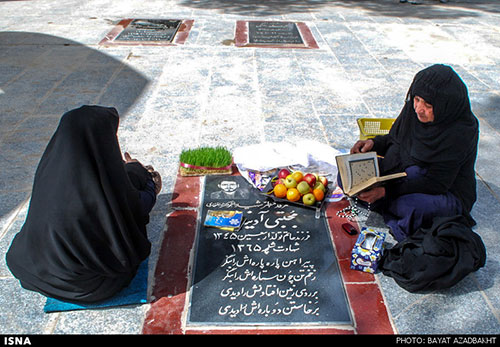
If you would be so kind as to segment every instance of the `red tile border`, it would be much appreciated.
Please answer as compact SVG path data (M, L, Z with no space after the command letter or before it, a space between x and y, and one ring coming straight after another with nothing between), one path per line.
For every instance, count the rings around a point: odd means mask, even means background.
M183 334L182 323L182 317L184 306L186 299L186 293L183 293L176 296L168 298L169 297L163 297L152 303L150 308L147 313L144 321L142 333L145 334Z
M272 48L284 48L307 49L318 49L319 47L312 33L306 23L302 22L295 22L304 42L304 44L253 44L249 42L248 31L248 21L236 21L235 42L235 46L240 47L249 47Z
M174 211L167 219L167 228L160 249L160 254L156 266L154 277L154 284L152 294L153 301L150 308L147 313L144 321L143 330L143 334L182 334L182 317L186 300L186 292L188 284L188 275L191 249L193 248L195 238L197 221L197 211L187 209Z
M375 280L372 274L350 269L351 253L352 249L357 239L359 234L355 235L349 235L341 229L341 225L347 222L346 219L338 217L336 213L348 205L347 200L342 200L342 201L328 204L326 210L326 217L334 243L342 275L345 283L354 282L372 282ZM359 227L357 223L351 222L350 223L359 231Z
M190 30L194 24L194 20L183 20L172 42L152 41L143 41L139 42L127 41L115 41L116 37L135 19L132 18L128 18L126 19L122 19L99 43L99 45L110 46L172 46L181 45L185 43L189 35Z
M341 225L347 221L337 216L337 212L350 204L345 200L328 204L326 210L326 216L337 255L341 272L355 323L355 330L357 334L395 334L381 290L373 274L350 269L351 253L352 249L357 239L358 235L349 235L341 229ZM359 224L351 222L350 223L359 231Z
M201 177L183 177L178 174L171 203L175 210L167 218L167 228L161 245L159 258L156 267L152 294L153 300L144 320L143 334L310 334L394 334L384 299L374 275L349 269L350 253L357 236L351 236L340 230L340 226L345 220L336 216L336 212L346 206L346 201L327 204L326 216L340 268L352 314L354 323L352 328L320 327L261 327L252 328L246 327L237 328L219 327L186 327L186 322L190 264L197 227L197 217L200 200L201 184Z
M355 322L355 329L357 334L393 334L395 333L392 326L383 297L377 282L372 283L345 283L346 291L349 299Z
M179 210L173 212L167 219L167 227L165 235L161 245L161 251L156 265L155 276L155 284L152 294L154 298L169 297L184 293L186 290L188 282L188 266L190 258L190 251L193 247L196 233L197 221L197 212L192 210Z
M200 202L201 182L200 178L195 176L178 176L175 185L172 200L172 208L198 208Z
M313 328L303 327L299 329L295 328L265 328L261 327L258 329L228 329L196 330L190 330L186 331L186 334L200 334L202 333L208 335L212 334L229 335L277 335L290 334L313 335L352 335L355 333L351 330L345 330L330 328Z

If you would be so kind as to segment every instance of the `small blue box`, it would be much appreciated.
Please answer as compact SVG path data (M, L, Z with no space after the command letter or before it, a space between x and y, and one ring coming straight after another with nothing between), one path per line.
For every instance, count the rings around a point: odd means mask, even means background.
M350 268L356 270L370 273L374 273L377 269L378 263L382 256L386 234L370 228L363 227L352 251Z

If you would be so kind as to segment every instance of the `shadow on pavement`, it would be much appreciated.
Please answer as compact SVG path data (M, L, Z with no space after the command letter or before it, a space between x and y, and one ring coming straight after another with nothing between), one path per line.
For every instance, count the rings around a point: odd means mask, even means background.
M409 3L400 4L398 0L380 0L376 1L370 0L340 0L336 1L320 0L249 0L182 0L179 4L191 8L218 10L223 13L242 15L267 16L311 12L320 14L324 6L336 5L359 10L367 10L374 16L411 17L426 19L439 19L469 17L474 17L478 15L473 11L480 11L494 13L500 13L498 2L494 0L450 0L445 5L436 0L422 0L422 5L413 5Z
M28 198L31 191L34 174L40 158L63 113L84 104L96 104L116 107L122 117L135 102L149 83L148 79L124 63L126 56L113 57L98 50L90 48L79 43L58 37L30 32L0 32L0 168L0 222ZM114 54L125 55L126 51L122 50Z

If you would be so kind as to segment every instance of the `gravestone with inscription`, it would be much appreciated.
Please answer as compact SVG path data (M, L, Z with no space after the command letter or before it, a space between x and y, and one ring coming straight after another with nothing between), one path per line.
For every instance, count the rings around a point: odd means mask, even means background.
M311 325L335 325L352 324L351 315L325 218L316 219L313 210L274 201L259 193L242 176L206 176L195 249L195 256L191 286L189 311L187 325L284 325L300 323ZM203 224L208 210L221 210L242 211L245 219L240 230L230 231L206 227Z
M292 22L266 21L248 21L249 43L254 44L266 44L264 45L273 44L304 44L303 40L297 27L296 23Z
M181 20L148 19L135 19L116 37L115 41L152 42L157 42L161 41L166 42L171 42L178 30L182 22Z

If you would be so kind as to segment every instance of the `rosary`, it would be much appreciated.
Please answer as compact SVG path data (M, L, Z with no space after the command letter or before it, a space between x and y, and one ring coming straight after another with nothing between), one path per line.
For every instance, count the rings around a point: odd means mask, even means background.
M363 215L367 217L369 215L371 208L370 203L368 203L368 209L365 213L358 205L358 198L354 198L348 197L347 198L349 205L341 210L337 211L336 215L341 218L345 218L351 222L357 217Z

